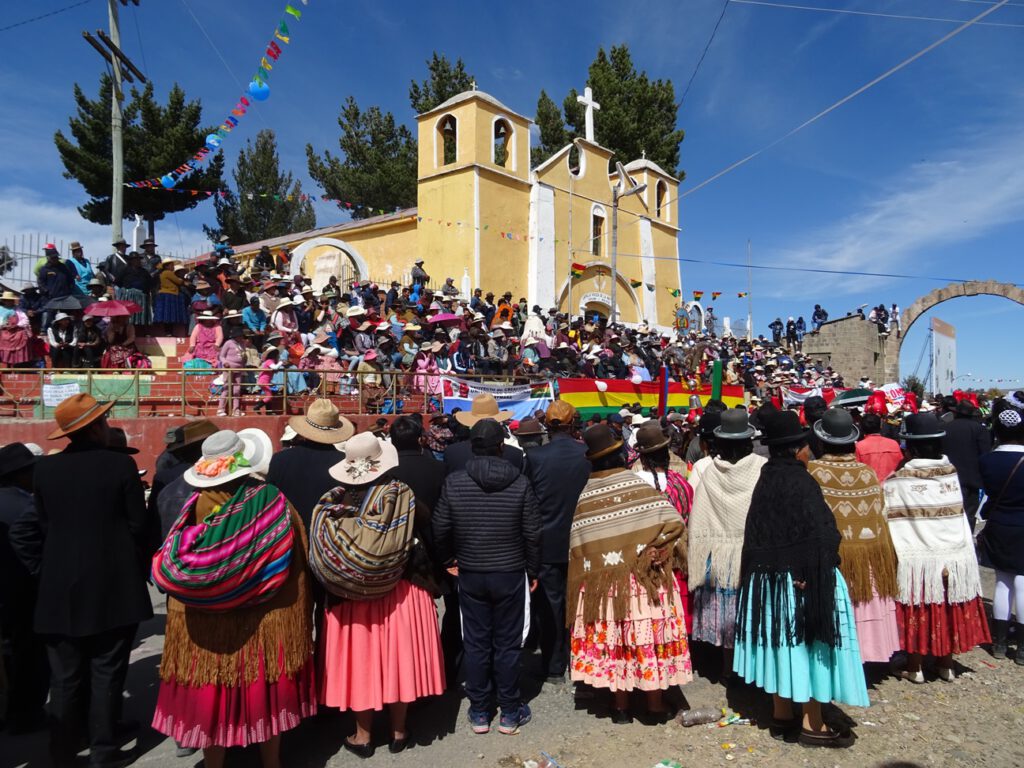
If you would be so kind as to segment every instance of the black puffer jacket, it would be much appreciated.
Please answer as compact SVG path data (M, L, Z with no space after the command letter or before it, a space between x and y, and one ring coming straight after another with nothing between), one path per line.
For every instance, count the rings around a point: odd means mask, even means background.
M465 469L448 475L432 521L436 549L441 562L448 563L455 560L461 570L473 572L510 572L525 571L530 579L535 578L539 570L541 522L535 495L527 479L510 463L499 457L475 457L468 462Z

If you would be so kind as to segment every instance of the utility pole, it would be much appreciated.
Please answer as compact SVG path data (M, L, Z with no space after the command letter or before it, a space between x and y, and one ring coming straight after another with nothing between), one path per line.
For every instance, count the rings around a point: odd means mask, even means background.
M620 198L642 193L647 187L646 183L637 186L625 171L621 163L617 162L616 165L619 181L612 189L612 243L611 266L612 275L610 324L615 323L617 319L617 283L618 279L617 264L617 217Z
M121 106L123 99L121 68L116 61L112 67L114 83L111 110L112 166L112 194L111 201L112 235L111 242L122 240L123 200L123 118ZM113 45L120 49L119 17L117 7L118 0L108 0L109 30L110 39Z
M748 283L747 300L748 298L747 336L748 340L752 341L754 337L753 330L752 297L752 271L751 242L748 238L747 247L747 271Z

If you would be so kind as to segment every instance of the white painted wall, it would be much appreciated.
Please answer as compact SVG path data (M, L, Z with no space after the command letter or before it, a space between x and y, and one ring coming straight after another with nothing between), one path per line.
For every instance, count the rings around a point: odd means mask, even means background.
M529 233L530 237L527 293L530 306L537 305L545 308L557 305L556 293L555 258L555 233L554 190L544 185L535 183L531 188L529 219Z

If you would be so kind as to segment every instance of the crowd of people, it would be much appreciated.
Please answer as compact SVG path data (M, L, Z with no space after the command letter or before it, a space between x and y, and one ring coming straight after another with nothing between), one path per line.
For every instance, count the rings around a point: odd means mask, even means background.
M83 392L58 405L50 439L68 442L50 456L17 442L0 449L0 619L8 644L9 728L26 731L50 723L55 764L73 762L86 722L93 766L125 766L137 756L123 749L122 694L136 627L152 615L148 580L167 595L167 618L153 728L174 740L182 756L202 749L208 768L223 766L227 749L258 744L264 767L281 766L280 736L325 707L354 712L355 727L339 745L362 759L374 755L374 716L387 710L389 752L405 750L417 728L412 703L450 691L465 693L472 732L515 734L533 718L521 684L523 649L533 633L547 683L574 682L578 696L605 696L611 721L665 723L677 704L670 690L693 679L692 643L719 649L724 679L753 686L772 700L771 736L810 747L847 747L856 735L822 715L829 702L867 707L865 664L888 664L907 682L955 681L953 656L990 642L994 658L1006 658L1011 616L1024 617L1024 472L1024 392L996 400L987 426L968 400L904 417L893 440L878 415L807 402L802 408L730 408L710 400L695 423L674 412L655 419L632 410L584 425L572 405L560 400L516 425L488 394L452 416L403 415L359 433L328 399L289 419L279 452L261 429L227 430L206 419L175 427L146 497L131 446L106 420L109 407ZM978 551L998 575L991 626L984 609L973 527L964 504L986 493ZM1024 665L1024 625L1017 623L1015 662Z
M266 247L244 266L225 242L200 262L189 264L157 255L155 242L146 239L142 252L127 252L123 241L114 244L115 252L94 267L76 242L66 262L52 246L37 268L38 284L0 297L0 365L127 369L151 365L135 341L144 334L188 338L183 364L188 368L222 368L220 412L242 413L244 384L259 393L257 408L271 406L281 370L299 375L305 384L328 394L364 393L369 408L379 408L385 391L424 393L429 399L441 393L441 374L531 377L583 377L648 381L661 377L663 368L674 382L709 381L714 363L721 360L726 384L740 385L760 399L779 386L843 386L842 375L823 362L801 354L804 320L771 323L773 338L741 339L716 335L713 320L704 328L656 329L644 323L632 328L598 316L574 317L529 303L507 291L501 296L479 289L464 297L449 277L434 291L421 259L412 267L408 286L395 281L383 286L366 279L343 286L335 276L317 291L308 277L281 275L288 254L273 255ZM90 302L121 302L132 309L116 317L90 308ZM816 329L829 315L818 305L811 320Z

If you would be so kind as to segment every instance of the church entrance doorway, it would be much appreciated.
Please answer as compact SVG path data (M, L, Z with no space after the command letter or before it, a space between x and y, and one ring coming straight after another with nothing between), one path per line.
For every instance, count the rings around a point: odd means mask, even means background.
M328 237L309 239L294 250L290 268L291 275L304 274L310 278L315 291L320 291L332 275L337 276L342 289L346 291L352 282L370 278L367 263L354 247L342 240Z

